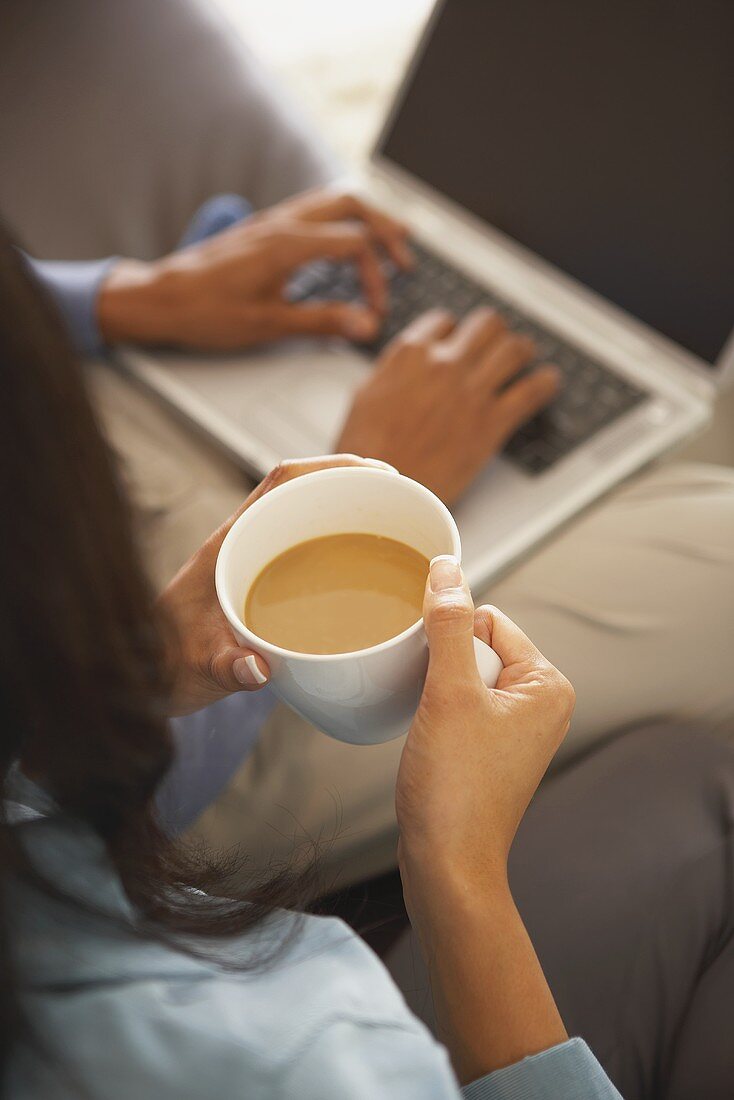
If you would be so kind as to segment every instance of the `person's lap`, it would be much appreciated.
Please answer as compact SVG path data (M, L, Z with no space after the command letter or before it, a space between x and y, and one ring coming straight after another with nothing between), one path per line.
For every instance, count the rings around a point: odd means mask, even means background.
M577 690L577 704L571 732L557 759L563 761L612 730L660 716L705 718L711 722L726 721L734 711L734 686L728 673L728 653L734 644L734 470L715 466L664 464L626 484L484 594L522 626L545 655L571 680Z

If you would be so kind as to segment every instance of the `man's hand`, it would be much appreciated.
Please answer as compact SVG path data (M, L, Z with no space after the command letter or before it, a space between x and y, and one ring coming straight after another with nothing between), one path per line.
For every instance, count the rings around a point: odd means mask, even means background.
M539 367L518 381L512 380L534 357L535 348L531 340L509 332L500 316L488 308L474 310L458 326L449 313L434 309L413 322L384 351L375 370L358 393L337 442L337 449L380 457L406 475L420 481L448 503L455 502L487 462L521 426L552 399L559 388L559 372L550 364Z
M384 463L360 458L347 454L280 463L250 495L239 510L220 527L182 568L160 597L159 605L164 621L172 627L169 658L173 679L173 688L169 711L170 715L181 715L195 711L233 692L257 690L269 681L269 670L266 661L250 649L239 645L219 605L214 582L216 560L223 540L236 519L260 497L280 484L316 470L352 465L385 467Z
M322 190L309 192L268 209L231 228L152 263L121 259L111 270L99 293L98 320L105 342L135 342L200 349L229 350L300 334L337 335L356 341L374 338L387 305L387 287L380 256L386 255L401 268L411 264L405 227L351 195ZM334 302L296 304L288 302L283 293L294 270L316 258L351 262L358 266L364 295L363 305Z

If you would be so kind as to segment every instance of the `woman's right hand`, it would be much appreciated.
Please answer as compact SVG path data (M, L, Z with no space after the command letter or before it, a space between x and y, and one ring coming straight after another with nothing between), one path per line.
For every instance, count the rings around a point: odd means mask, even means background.
M482 889L489 876L504 876L509 850L519 823L541 779L569 727L575 696L569 681L544 658L523 632L496 608L480 607L475 613L471 596L455 558L443 557L433 561L425 597L424 618L431 656L424 692L402 756L396 794L401 841L401 857L409 882L415 869L429 867L433 873L462 881L467 888ZM495 690L484 686L477 670L473 647L473 635L493 646L504 666Z
M431 653L423 696L404 748L397 781L396 804L400 830L399 857L406 904L429 970L438 1027L462 1084L564 1041L567 1034L511 894L507 877L507 858L518 824L568 728L574 703L574 689L510 620L495 608L483 607L476 612L456 559L443 557L432 561L423 617ZM474 653L474 633L496 650L504 667L495 689L488 689L479 678Z

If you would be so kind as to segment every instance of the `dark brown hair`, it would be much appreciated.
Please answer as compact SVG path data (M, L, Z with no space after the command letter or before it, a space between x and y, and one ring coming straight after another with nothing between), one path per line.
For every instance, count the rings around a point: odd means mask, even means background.
M86 391L83 372L58 315L29 272L27 262L0 225L0 510L3 532L0 547L0 771L3 783L15 761L38 777L63 809L88 823L106 843L125 890L140 916L140 934L176 942L176 936L220 937L248 930L276 905L297 908L310 882L286 873L262 885L255 883L245 899L233 900L190 892L190 885L211 889L223 867L172 842L157 825L153 795L170 764L173 749L165 717L168 688L163 661L163 634L135 547L131 517L114 459L100 432ZM25 1028L4 913L0 910L0 1074L6 1069L10 1050ZM10 874L39 879L19 847L0 800L0 907Z

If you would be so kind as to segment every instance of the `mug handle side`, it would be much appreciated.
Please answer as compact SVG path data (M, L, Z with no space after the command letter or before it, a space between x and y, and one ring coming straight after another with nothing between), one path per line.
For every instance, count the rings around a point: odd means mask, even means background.
M488 688L495 688L503 667L501 660L495 651L489 645L474 636L474 648L477 667L483 682Z

